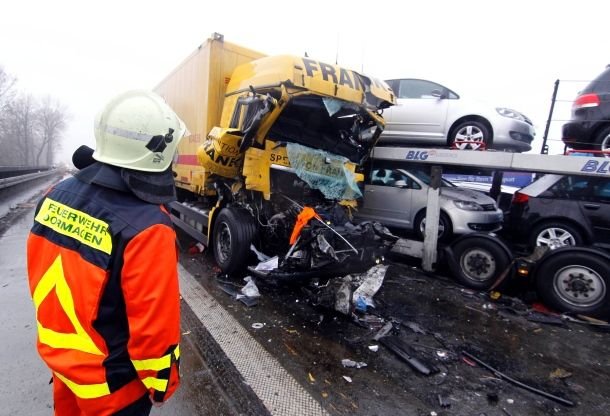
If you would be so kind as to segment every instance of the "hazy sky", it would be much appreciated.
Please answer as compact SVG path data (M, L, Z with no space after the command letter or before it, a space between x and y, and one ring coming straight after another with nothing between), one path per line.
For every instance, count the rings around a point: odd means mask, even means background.
M610 63L610 31L607 17L610 13L609 1L493 1L446 0L365 2L361 1L205 1L174 0L165 2L114 0L69 1L19 0L4 3L0 10L0 65L19 80L18 89L37 95L51 94L67 106L72 116L62 152L63 160L68 160L73 150L82 143L93 146L93 118L98 109L116 93L133 88L152 88L213 32L223 33L225 40L270 54L307 54L312 58L356 69L379 78L418 77L440 82L460 94L521 111L534 121L537 133L533 150L539 153L555 80L561 80L557 103L550 134L551 153L561 153L560 126L570 115L571 102L584 83L572 80L592 80Z

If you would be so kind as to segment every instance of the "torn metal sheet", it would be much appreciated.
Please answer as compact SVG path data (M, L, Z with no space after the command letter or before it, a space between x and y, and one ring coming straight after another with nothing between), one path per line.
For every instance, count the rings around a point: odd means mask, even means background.
M349 160L344 157L335 155L331 153L311 148L294 143L287 143L286 147L290 165L298 177L304 181L312 188L321 191L325 198L332 200L351 200L363 197L358 187L355 175L347 169L346 164Z

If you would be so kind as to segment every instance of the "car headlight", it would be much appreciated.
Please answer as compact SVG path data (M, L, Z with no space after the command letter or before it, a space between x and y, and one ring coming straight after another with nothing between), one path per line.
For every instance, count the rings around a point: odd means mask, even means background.
M520 113L514 110L507 108L500 107L496 108L496 110L500 115L506 117L516 119L521 121L525 121L525 117Z
M459 209L471 211L483 211L483 210L482 206L477 203L469 201L459 200L453 200L454 203Z

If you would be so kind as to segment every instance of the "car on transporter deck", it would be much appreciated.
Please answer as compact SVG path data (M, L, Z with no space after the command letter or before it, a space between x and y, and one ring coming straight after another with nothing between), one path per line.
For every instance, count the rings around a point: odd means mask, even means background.
M386 226L415 232L420 239L424 238L428 191L431 179L426 169L419 167L408 168L375 162L364 184L364 196L361 206L355 214L357 219L379 221ZM478 232L493 232L502 229L503 213L498 209L494 200L481 192L458 187L446 180L442 180L440 190L439 240L446 242L454 235Z
M610 250L610 176L584 176L547 174L515 193L511 205L506 221L505 229L516 241L527 244L530 248L537 246L547 246L551 249L567 246L597 246Z
M604 71L581 91L573 103L571 120L562 126L562 140L569 147L576 150L591 150L604 151L607 157L610 157L610 64Z
M379 145L402 145L447 146L459 149L471 149L475 150L485 148L517 152L525 152L530 150L535 133L532 121L520 112L504 107L496 107L480 102L460 97L457 93L442 85L431 81L419 79L393 79L386 81L396 94L397 104L383 111L383 116L386 121L386 126L380 138Z

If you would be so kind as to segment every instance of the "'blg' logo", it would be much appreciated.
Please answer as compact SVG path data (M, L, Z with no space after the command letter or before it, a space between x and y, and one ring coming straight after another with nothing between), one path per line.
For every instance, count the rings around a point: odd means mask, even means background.
M406 156L407 161L408 160L427 160L427 159L429 155L427 151L409 151Z
M585 164L581 169L582 172L591 172L603 174L607 174L610 173L610 161L605 161L600 163L599 161L593 160L588 160Z

